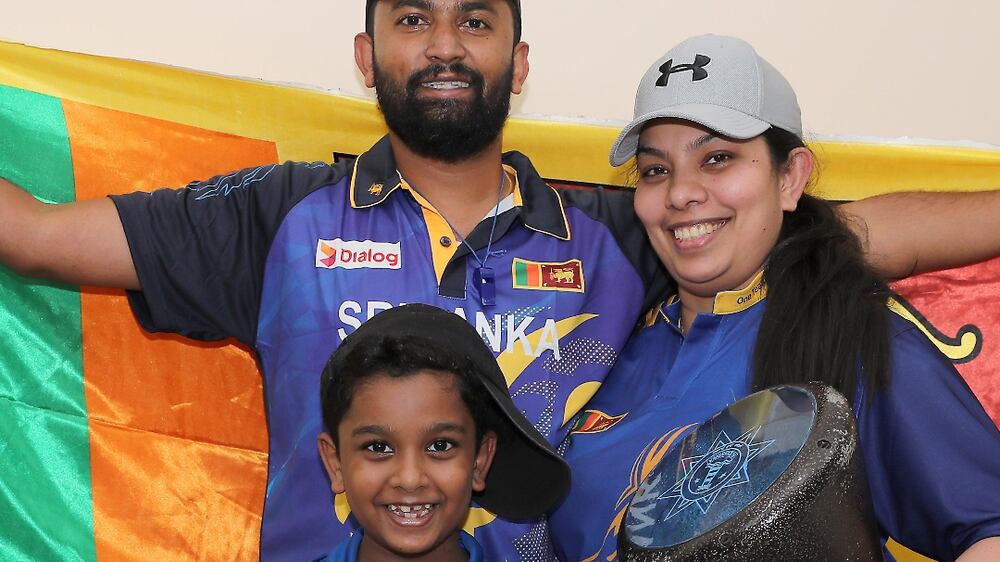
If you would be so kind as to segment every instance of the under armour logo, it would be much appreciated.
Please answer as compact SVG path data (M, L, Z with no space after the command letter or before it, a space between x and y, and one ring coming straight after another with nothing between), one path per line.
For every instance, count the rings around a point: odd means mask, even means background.
M697 54L693 64L683 64L675 66L672 65L673 59L668 60L658 68L662 73L660 78L656 81L656 86L661 87L667 85L671 74L681 72L692 71L692 81L699 81L708 77L708 73L704 68L712 61L708 56Z

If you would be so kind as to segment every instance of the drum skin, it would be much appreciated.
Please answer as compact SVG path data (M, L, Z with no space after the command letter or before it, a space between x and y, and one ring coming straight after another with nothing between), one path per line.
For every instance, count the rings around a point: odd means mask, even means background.
M626 562L686 561L691 562L724 560L758 562L773 560L883 561L853 413L846 399L832 388L817 384L797 384L774 387L755 393L729 406L693 430L665 456L644 482L629 508L619 534L619 557ZM766 478L767 466L756 472L765 474L764 489L752 497L738 494L739 486L722 486L738 492L692 497L709 483L704 476L714 476L731 456L743 463L743 482L731 477L730 482L750 485L757 461L784 469ZM797 431L806 431L788 438L798 450L790 461L786 457L766 460L760 452L777 440L766 439L768 423L760 420L775 411L775 404L792 406ZM702 530L689 530L702 525L692 520L728 510L739 510L719 522L709 521ZM744 443L727 437L720 429L721 422L746 429ZM679 504L687 511L683 522L677 516ZM671 530L670 525L691 527Z

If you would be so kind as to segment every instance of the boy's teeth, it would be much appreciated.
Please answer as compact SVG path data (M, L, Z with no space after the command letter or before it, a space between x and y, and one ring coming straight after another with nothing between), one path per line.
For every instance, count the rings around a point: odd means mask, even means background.
M713 233L724 225L726 221L721 221L714 223L701 223L685 227L674 229L675 240L682 241L690 240Z
M415 505L391 504L387 506L390 511L407 519L413 519L428 515L434 506L428 503L429 504Z

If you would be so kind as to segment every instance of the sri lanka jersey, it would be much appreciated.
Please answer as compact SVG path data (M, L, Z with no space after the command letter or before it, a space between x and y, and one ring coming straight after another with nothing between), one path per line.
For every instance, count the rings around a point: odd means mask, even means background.
M751 357L763 309L764 286L760 278L746 289L717 295L714 314L699 314L685 337L677 327L680 301L665 305L650 326L640 331L628 344L607 382L575 422L563 448L574 473L570 495L550 518L550 528L558 557L565 562L616 560L617 531L629 502L641 483L667 450L693 427L751 392ZM880 532L911 549L939 560L951 560L976 541L1000 534L1000 433L949 361L932 345L916 326L889 312L892 384L863 409L858 407L863 397L856 398L859 437Z
M321 559L314 562L357 562L362 540L364 536L363 532L360 530L356 532L346 541L337 546L334 550ZM468 555L468 562L491 562L483 557L482 547L476 542L475 538L461 530L458 538L462 547Z
M269 470L260 548L264 559L300 561L318 558L344 539L355 526L345 500L338 498L335 515L329 484L316 452L316 436L322 429L317 384L322 367L343 338L379 311L405 303L424 302L459 314L477 328L503 368L515 403L553 444L563 439L565 425L600 386L639 316L662 290L658 263L632 213L629 194L554 189L543 183L526 158L513 152L503 159L515 189L507 211L499 213L490 245L491 220L484 220L467 238L478 259L455 236L442 216L399 176L387 138L359 158L331 165L294 163L261 167L191 184L187 188L115 197L143 290L128 296L141 325L149 331L173 331L198 339L238 338L255 349L263 375L270 441ZM544 521L509 523L474 507L468 525L491 560L547 560L548 541ZM484 306L472 276L481 258L495 273L496 305Z

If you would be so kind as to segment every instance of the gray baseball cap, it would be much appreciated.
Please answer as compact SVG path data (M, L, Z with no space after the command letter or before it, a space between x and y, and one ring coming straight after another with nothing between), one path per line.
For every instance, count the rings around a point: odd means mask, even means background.
M624 164L636 154L640 132L646 123L655 119L668 117L692 121L730 138L747 139L757 136L772 126L786 130L802 138L800 109L793 89L784 77L746 42L738 38L714 35L704 35L687 39L669 51L654 63L644 75L637 89L633 121L625 127L612 146L609 160L614 167Z

